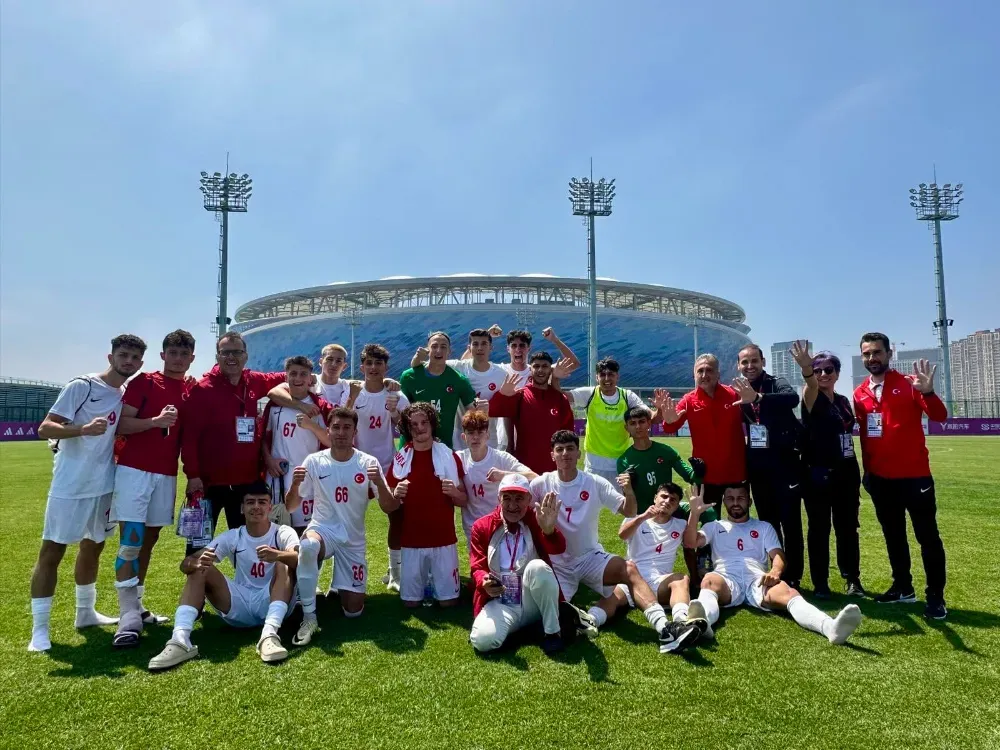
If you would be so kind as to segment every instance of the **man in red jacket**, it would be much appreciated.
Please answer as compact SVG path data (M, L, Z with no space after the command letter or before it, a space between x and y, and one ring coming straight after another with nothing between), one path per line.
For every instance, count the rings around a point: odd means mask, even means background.
M706 468L704 501L714 505L718 517L722 517L720 509L725 487L746 481L746 444L744 436L741 404L757 395L751 391L745 396L728 386L720 383L719 361L715 355L707 353L697 357L694 370L696 388L686 394L676 403L665 393L658 395L656 404L664 418L663 427L666 434L675 434L686 421L690 426L693 456L704 461Z
M860 428L865 487L870 495L885 538L893 579L892 587L874 599L881 603L915 602L916 598L910 570L910 553L906 533L906 515L909 511L914 534L920 546L926 578L926 617L940 620L947 616L944 598L946 572L944 547L937 527L935 491L922 424L923 413L936 422L947 419L947 407L934 392L933 380L936 367L923 360L915 364L913 376L908 378L890 367L891 352L889 338L884 333L872 332L861 336L862 361L871 376L854 391L854 409Z
M550 443L551 435L560 430L573 430L573 412L566 395L549 383L552 378L563 379L569 375L574 366L567 360L560 360L554 367L551 355L543 351L536 351L531 356L529 362L531 377L524 389L516 390L521 378L517 373L509 374L500 389L489 402L489 417L511 417L516 437L512 453L522 463L538 474L555 470Z
M541 646L545 654L560 652L565 646L560 623L560 609L576 614L575 608L563 601L549 556L565 553L566 541L556 524L560 504L554 492L546 493L536 512L531 507L532 497L528 480L519 474L509 473L501 479L498 491L499 503L492 513L473 523L469 556L474 587L473 602L474 621L469 639L477 653L499 649L509 634L541 619L544 635ZM581 621L578 616L569 616L566 621L578 627Z
M285 381L285 372L265 373L244 369L248 356L245 342L238 332L224 333L217 343L217 365L190 390L182 405L181 419L184 426L181 444L181 452L189 494L202 491L211 505L213 537L220 512L225 509L228 528L238 528L243 522L241 506L246 486L260 479L260 449L262 433L258 420L257 403L275 386ZM187 555L193 554L195 547L189 539Z

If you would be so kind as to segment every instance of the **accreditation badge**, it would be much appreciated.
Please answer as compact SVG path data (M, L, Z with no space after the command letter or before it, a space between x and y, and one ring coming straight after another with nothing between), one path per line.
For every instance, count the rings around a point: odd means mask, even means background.
M236 418L236 437L238 443L253 443L255 439L256 418L252 417L240 416Z
M853 438L852 434L849 433L840 435L841 441L842 454L844 458L851 458L855 457Z
M881 412L873 412L867 414L867 437L872 438L878 438L882 437L883 423Z
M521 607L521 579L515 572L509 572L501 574L501 582L503 587L503 591L501 595L501 603L507 606L516 607Z
M769 447L768 432L767 427L762 424L749 424L750 448L761 448L765 449Z

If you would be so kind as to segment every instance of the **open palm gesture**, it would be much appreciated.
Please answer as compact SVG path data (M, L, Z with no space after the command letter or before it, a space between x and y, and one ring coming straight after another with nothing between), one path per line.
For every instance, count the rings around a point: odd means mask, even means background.
M733 386L739 396L739 400L733 403L734 406L751 403L756 400L757 394L747 378L743 377L738 377L733 382Z
M576 368L578 365L568 358L561 358L553 365L552 372L552 377L561 380L567 378Z
M662 418L668 424L672 424L677 422L683 418L686 413L686 409L677 410L677 405L669 395L665 395L662 400L659 406Z
M934 388L934 376L937 368L937 364L931 365L927 359L921 359L914 363L912 381L915 388L921 393L926 394L933 392Z
M813 356L809 351L808 340L798 340L793 343L789 352L801 369L812 368Z

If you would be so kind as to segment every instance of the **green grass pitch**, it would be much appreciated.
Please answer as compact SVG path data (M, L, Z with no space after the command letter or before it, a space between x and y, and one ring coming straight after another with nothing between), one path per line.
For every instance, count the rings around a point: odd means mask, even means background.
M471 603L449 612L435 607L407 611L377 580L386 565L384 518L374 503L368 516L370 599L361 621L345 621L334 601L320 604L321 632L308 649L294 649L286 664L262 665L253 650L259 632L230 630L208 615L192 633L202 657L165 674L150 675L144 666L170 636L170 625L148 628L139 648L121 653L110 649L113 628L73 630L73 549L64 561L52 614L53 650L46 656L26 652L30 628L28 581L39 541L52 457L42 443L0 444L0 748L315 748L613 748L676 747L715 748L1000 748L1000 439L946 437L929 440L939 506L938 517L948 556L948 621L931 624L922 618L922 604L886 606L862 601L865 619L849 647L835 648L782 615L763 615L744 609L724 614L714 642L680 656L658 654L653 633L639 612L613 623L594 643L579 642L553 660L531 642L492 658L476 658L467 642ZM176 568L184 545L166 529L151 566L146 601L154 610L172 615L183 578ZM861 520L863 583L873 592L888 587L889 569L882 538L868 497L863 498ZM108 614L115 613L112 542L102 558L98 607ZM601 536L608 549L622 554L614 517L604 513ZM924 587L919 555L912 540L916 589ZM837 597L821 606L831 613L847 602ZM671 441L686 456L687 441Z

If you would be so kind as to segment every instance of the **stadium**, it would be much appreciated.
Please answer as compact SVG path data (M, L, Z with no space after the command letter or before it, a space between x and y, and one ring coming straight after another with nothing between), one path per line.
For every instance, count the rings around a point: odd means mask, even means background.
M548 325L586 363L588 319L588 280L543 274L499 275L460 273L438 277L395 276L372 281L344 282L287 291L252 300L237 309L233 329L245 334L252 368L262 370L281 370L285 357L305 353L317 357L322 346L335 341L348 346L353 338L358 351L365 342L378 342L391 351L389 375L396 377L407 367L415 348L425 343L426 333L442 329L452 337L455 357L462 353L469 330L497 323L505 332L519 327L533 332L533 348L547 347L539 332ZM749 340L744 310L738 304L708 294L647 283L635 283L600 277L597 282L599 356L613 356L621 362L621 385L637 388L667 387L686 390L691 387L694 351L715 353L723 363L736 362L738 350ZM586 384L587 374L583 367L570 377L568 385ZM494 361L504 360L504 343L494 346Z

